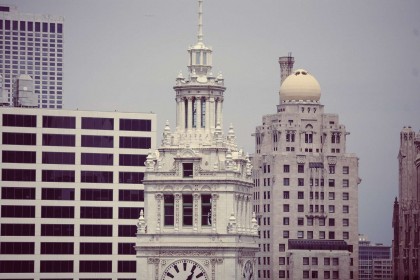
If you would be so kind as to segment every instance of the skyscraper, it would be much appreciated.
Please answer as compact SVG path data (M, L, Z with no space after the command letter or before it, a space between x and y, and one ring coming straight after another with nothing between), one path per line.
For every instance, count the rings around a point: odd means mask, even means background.
M346 151L347 132L345 126L339 122L338 115L325 113L324 106L320 102L321 88L314 76L304 69L297 69L285 78L280 88L280 101L276 113L263 116L261 125L257 126L255 132L255 153L253 157L254 175L254 207L260 226L260 246L261 250L258 254L259 269L258 274L259 279L303 279L307 278L330 279L358 279L358 185L360 181L358 174L358 157ZM294 61L291 56L279 59L282 71L290 71Z
M398 156L399 164L399 197L395 199L393 213L393 223L394 234L392 259L393 257L394 280L409 279L407 280L419 279L420 275L420 174L420 133L415 133L411 127L404 127L400 134L400 148Z
M176 129L172 133L168 123L164 129L162 144L156 152L150 153L147 158L144 184L145 188L145 213L139 218L136 249L137 253L140 279L148 280L153 279L213 279L233 280L242 279L255 279L258 225L252 215L252 185L250 160L244 152L237 147L234 130L230 127L228 134L223 136L223 120L224 80L221 75L214 76L212 72L212 50L204 44L202 29L202 0L199 0L199 21L198 42L188 49L189 56L188 77L178 76L174 88L176 95Z
M0 5L0 73L3 77L3 94L9 92L8 103L12 102L11 92L14 81L19 75L24 74L29 75L34 81L35 92L39 97L39 108L61 109L63 106L63 27L64 18L59 16L27 14L18 12L16 6L10 6Z
M375 279L379 280L392 279L392 267L391 250L391 246L386 246L382 244L373 244L368 240L366 236L359 234L359 280L371 280Z

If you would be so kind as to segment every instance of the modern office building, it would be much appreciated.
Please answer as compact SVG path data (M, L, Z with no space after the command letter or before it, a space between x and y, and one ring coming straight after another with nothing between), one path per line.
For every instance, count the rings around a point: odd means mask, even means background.
M39 108L62 109L63 103L63 17L50 15L41 15L20 13L15 6L0 5L0 74L3 77L4 95L7 95L8 102L12 103L12 98L11 94L14 81L19 75L24 74L29 75L34 81L35 92L39 97Z
M391 246L386 246L382 244L377 243L373 244L368 240L366 236L359 234L359 280L384 279L392 279L392 265L391 250Z
M325 113L324 106L320 103L321 89L316 79L305 69L292 70L294 59L290 56L278 59L282 70L292 73L285 78L280 87L280 101L276 113L263 116L261 125L257 126L255 132L255 152L253 156L254 178L254 207L260 226L260 251L258 255L259 266L258 279L358 279L358 185L360 181L358 174L358 157L346 151L347 132L345 126L339 122L338 115Z
M143 181L144 165L149 149L155 149L156 133L156 115L151 113L134 113L60 110L0 107L1 178L0 247L0 279L138 279L137 267L134 247L137 220L144 205Z
M399 194L394 203L393 216L393 227L394 233L392 258L393 256L393 275L395 280L405 279L412 280L420 278L420 133L416 134L411 127L404 127L400 134L400 147L398 156L399 164Z
M141 280L162 279L194 279L221 280L256 279L256 254L258 250L258 224L252 213L252 193L253 189L250 160L244 152L237 147L233 127L225 136L223 132L223 103L225 90L223 77L212 75L212 50L204 45L202 31L202 0L199 0L199 23L198 42L188 49L189 54L188 77L178 76L174 88L176 95L176 128L173 132L167 124L164 130L162 144L157 151L147 156L144 185L145 189L145 213L140 218L138 224L137 244L138 272Z

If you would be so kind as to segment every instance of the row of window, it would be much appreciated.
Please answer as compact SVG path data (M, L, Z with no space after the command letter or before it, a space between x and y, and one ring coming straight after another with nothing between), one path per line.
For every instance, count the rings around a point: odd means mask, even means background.
M25 115L3 114L3 126L20 127L36 127L37 115ZM76 129L76 117L66 116L43 116L43 128L53 128ZM114 130L114 119L110 118L104 118L82 117L82 129L109 130ZM151 131L151 120L139 119L120 119L119 122L121 131Z
M324 192L315 192L311 191L309 192L310 196L310 199L323 200L324 200ZM263 191L263 199L270 199L271 197L271 192L269 191ZM283 191L283 199L290 199L290 191ZM329 192L328 195L328 199L331 200L335 200L335 192ZM298 191L297 194L297 198L300 199L304 199L304 192L302 191ZM343 192L342 195L342 199L345 200L349 200L349 193L347 192ZM260 200L260 192L254 192L254 199L258 200L259 198Z
M1 205L1 217L6 218L35 218L35 206L19 205ZM96 207L80 206L80 219L113 219L113 207ZM41 206L41 218L74 218L74 206ZM144 208L134 207L118 207L118 219L138 219L140 212Z
M7 169L3 168L2 171L2 181L36 181L36 170L30 169ZM42 182L75 182L75 171L71 170L42 170ZM81 171L81 182L86 183L113 183L113 171ZM140 172L119 172L119 183L134 184L141 184L144 177L144 173Z
M297 237L290 237L290 231L286 230L284 230L283 233L283 238L296 238L301 239L305 238L305 232L303 231L297 231L296 236ZM336 235L334 231L329 231L328 234L328 239L332 240L336 239ZM324 231L319 231L318 234L318 239L326 239L326 232ZM307 231L307 234L306 239L314 239L314 235L313 231ZM349 232L346 231L342 233L342 237L341 238L346 240L350 238L349 236Z
M35 254L35 242L0 242L0 254L11 254L15 255L30 254ZM80 242L79 254L84 255L112 255L112 243L90 242L92 243ZM74 242L41 242L40 250L41 254L74 254ZM134 247L135 243L118 243L118 255L134 255L135 251Z
M193 194L182 194L182 224L185 226L193 226L193 211L194 213L193 205ZM174 195L164 195L164 226L173 226L174 224L175 210ZM202 194L201 197L201 225L206 226L211 225L211 194Z
M72 260L63 261L59 261L53 260L46 261L40 260L40 273L74 273L74 265ZM34 273L34 261L23 261L15 260L9 261L2 260L0 263L0 273ZM79 263L79 273L112 273L112 261L102 261L98 260L92 261L85 261L81 260ZM118 273L131 273L136 272L136 261L118 261Z
M2 223L1 226L1 236L35 236L35 224L10 224ZM41 236L74 236L74 224L41 224ZM112 225L97 225L81 224L80 227L80 236L112 237ZM134 237L137 230L137 225L118 225L118 236L123 237Z
M9 30L20 31L41 32L59 33L63 33L63 24L61 23L36 22L30 21L5 20L0 20L0 30Z
M317 187L318 186L324 187L324 179L316 179L310 178L309 182L311 187L313 186ZM263 178L263 186L271 186L271 178ZM328 179L328 187L335 187L336 185L335 179ZM290 178L283 178L283 186L289 186L291 185L290 180L291 182ZM305 182L304 178L297 178L298 182L297 186L304 186ZM343 179L342 182L342 187L349 187L349 179ZM260 179L254 179L254 185L256 186L260 186Z

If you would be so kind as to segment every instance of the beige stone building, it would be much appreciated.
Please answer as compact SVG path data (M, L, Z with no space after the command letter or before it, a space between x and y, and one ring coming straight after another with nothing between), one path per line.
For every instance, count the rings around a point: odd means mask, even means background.
M398 157L399 163L399 198L394 201L393 226L394 230L393 251L393 263L394 279L419 279L420 275L420 267L419 263L420 255L420 163L420 133L415 133L411 127L404 127L400 134L400 149Z
M259 279L358 279L358 185L360 181L358 174L358 157L346 151L346 141L349 134L344 125L339 122L338 115L325 113L324 106L320 103L321 91L319 83L309 72L303 69L292 71L294 59L290 56L280 58L279 62L282 70L282 82L280 90L280 101L276 113L263 116L261 125L257 126L255 132L256 149L253 157L254 175L254 207L260 227Z

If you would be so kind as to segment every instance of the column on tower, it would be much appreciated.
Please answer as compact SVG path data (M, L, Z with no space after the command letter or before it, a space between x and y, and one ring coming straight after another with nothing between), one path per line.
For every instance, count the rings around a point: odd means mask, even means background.
M218 98L217 109L217 123L220 124L221 127L223 127L223 98L219 97L221 98Z
M179 97L179 126L180 130L185 130L186 126L186 122L185 104L185 100L182 96L180 99Z
M191 130L192 126L192 109L193 111L192 104L192 97L187 97L187 108L186 112L187 118L187 129L190 130Z
M209 124L211 129L214 129L215 127L215 102L214 97L210 97L209 104L209 116L210 122Z
M205 117L206 130L209 131L210 129L211 124L210 123L210 99L209 97L205 97L206 114Z

